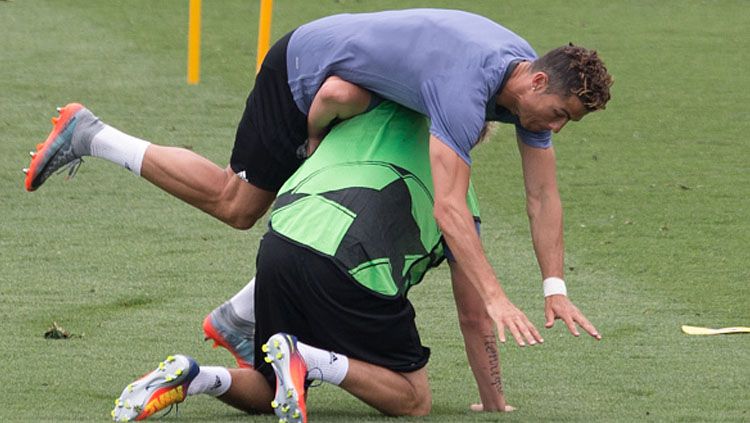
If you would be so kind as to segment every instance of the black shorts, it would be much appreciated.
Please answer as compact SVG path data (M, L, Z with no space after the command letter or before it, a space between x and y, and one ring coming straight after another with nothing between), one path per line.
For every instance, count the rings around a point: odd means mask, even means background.
M287 47L292 34L289 33L274 44L268 52L255 79L255 84L248 97L243 115L238 126L230 162L231 169L236 173L243 175L246 180L258 188L276 193L280 187L296 170L302 164L303 158L298 157L297 150L307 140L307 118L298 108L290 91L287 74Z
M255 294L256 331L255 336L255 368L267 378L271 386L275 387L275 377L272 367L263 360L265 355L260 348L274 333L283 332L295 335L301 342L399 372L415 371L425 366L431 351L422 345L415 323L415 311L407 298L386 299L375 295L351 279L329 259L270 232L262 239L257 258Z

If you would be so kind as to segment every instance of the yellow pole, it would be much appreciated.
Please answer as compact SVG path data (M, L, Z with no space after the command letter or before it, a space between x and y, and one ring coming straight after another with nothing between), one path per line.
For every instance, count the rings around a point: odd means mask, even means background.
M200 79L200 52L201 30L201 0L190 0L189 5L188 50L187 77L187 83L193 85L198 83Z
M269 49L272 11L272 0L260 0L259 30L258 35L257 60L256 67L256 73L259 71L264 58Z

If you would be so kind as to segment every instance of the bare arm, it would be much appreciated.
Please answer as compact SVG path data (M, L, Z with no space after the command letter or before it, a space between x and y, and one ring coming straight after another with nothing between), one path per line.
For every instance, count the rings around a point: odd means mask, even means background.
M556 161L553 147L545 149L529 147L519 140L518 145L521 154L526 195L527 210L530 226L533 245L543 278L554 276L564 278L563 267L564 260L562 208L556 178Z
M521 155L527 202L527 210L534 249L543 279L550 277L564 278L563 213L556 178L556 162L554 148L542 149L530 147L519 140L518 144ZM545 298L545 327L551 328L557 318L563 320L572 334L578 336L576 323L583 327L593 338L602 339L596 329L565 295L552 295Z
M501 371L500 358L492 320L484 308L482 299L468 280L466 273L460 264L451 261L450 265L453 287L453 292L458 314L460 328L463 336L468 360L476 381L481 401L481 411L509 411L513 409L506 404ZM477 405L471 407L476 410Z
M469 183L470 167L452 150L437 138L430 135L430 159L435 195L434 216L456 261L465 269L468 283L472 285L482 300L485 308L498 328L498 335L501 342L506 342L505 329L509 330L519 345L524 346L527 342L532 345L543 341L541 336L525 315L511 303L502 289L485 255L479 238L474 226L473 218L466 204L466 197Z
M331 76L324 81L314 98L308 114L308 155L312 153L320 143L325 135L328 127L335 119L346 119L366 111L371 101L371 96L370 92L336 76Z

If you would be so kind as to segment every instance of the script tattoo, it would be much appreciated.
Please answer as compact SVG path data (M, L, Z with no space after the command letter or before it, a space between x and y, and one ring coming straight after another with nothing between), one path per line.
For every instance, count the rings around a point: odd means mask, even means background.
M495 335L484 335L484 348L489 360L489 373L492 381L491 383L498 394L504 394L500 368L500 364L499 355L496 344Z

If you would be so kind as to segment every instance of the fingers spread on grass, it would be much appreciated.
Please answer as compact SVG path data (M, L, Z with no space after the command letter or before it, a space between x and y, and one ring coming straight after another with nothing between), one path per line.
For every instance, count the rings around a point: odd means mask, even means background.
M575 323L575 322L571 316L567 316L563 318L563 320L571 334L572 334L577 337L581 335L580 334Z
M515 323L516 322L512 322L507 326L510 331L516 342L519 346L523 347L526 345L523 339L521 332Z
M504 344L506 343L505 326L501 324L498 324L498 338L500 342L500 343Z
M535 345L539 342L542 342L540 335L532 323L524 316L521 320L519 325L522 333L529 345Z
M554 326L555 318L556 318L555 313L550 307L545 307L545 328L549 329L553 327Z
M481 412L485 411L482 403L476 403L470 405L470 410L476 412ZM516 408L512 406L506 404L503 410L499 410L497 411L506 412L511 412L516 410Z
M599 334L597 329L590 323L586 317L579 313L580 314L576 318L577 323L589 334L598 340L602 339L600 334Z
M544 343L544 340L540 333L532 323L527 319L527 320L531 333L536 341L540 343Z

